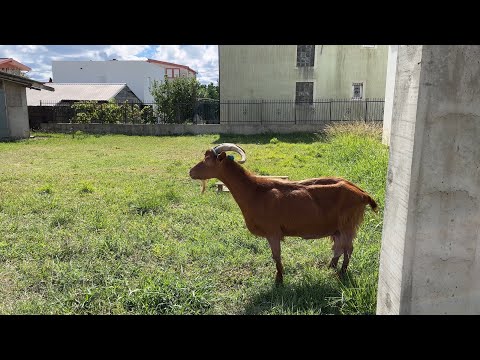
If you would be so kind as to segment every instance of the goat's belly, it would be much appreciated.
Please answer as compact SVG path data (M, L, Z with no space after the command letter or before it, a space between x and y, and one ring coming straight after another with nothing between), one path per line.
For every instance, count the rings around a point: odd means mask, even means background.
M337 224L333 222L331 223L318 221L314 223L298 222L293 223L285 219L278 220L270 218L259 218L246 219L246 224L249 231L256 236L268 237L274 235L301 237L305 239L317 239L333 235L333 234L339 230Z
M285 236L297 236L306 239L318 239L333 235L337 231L337 227L329 227L321 228L311 227L295 228L283 227L283 232Z

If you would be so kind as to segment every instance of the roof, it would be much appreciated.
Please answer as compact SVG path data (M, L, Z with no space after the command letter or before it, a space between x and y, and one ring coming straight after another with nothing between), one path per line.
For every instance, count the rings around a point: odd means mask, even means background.
M51 86L46 86L42 83L26 77L24 76L16 75L0 71L0 80L8 81L22 85L28 88L40 90L40 89L45 90L54 91L54 88L50 87Z
M40 100L44 106L53 106L62 101L107 101L113 98L122 90L128 86L124 83L49 83L47 84L56 90L52 93L39 92L37 91L27 89L27 106L40 106Z
M185 65L182 65L174 63L162 61L151 59L147 59L147 62L151 63L155 63L157 64L170 66L182 68L186 69L196 74L197 74L197 72L189 67Z
M24 65L17 61L12 58L0 58L0 68L11 68L18 69L24 71L31 71L31 68L25 65Z

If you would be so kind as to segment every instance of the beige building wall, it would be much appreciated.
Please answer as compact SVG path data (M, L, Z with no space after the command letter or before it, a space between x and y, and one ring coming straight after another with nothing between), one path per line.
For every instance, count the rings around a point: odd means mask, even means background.
M363 83L363 98L384 98L388 50L388 45L376 45L372 48L359 45L316 45L314 67L297 67L297 45L219 45L220 98L221 102L229 100L295 100L296 82L309 81L314 82L313 99L350 99L353 94L352 83Z

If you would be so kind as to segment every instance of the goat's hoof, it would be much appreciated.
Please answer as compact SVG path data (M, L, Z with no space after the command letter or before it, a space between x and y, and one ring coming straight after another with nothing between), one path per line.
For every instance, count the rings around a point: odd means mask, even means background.
M330 265L329 267L328 265L328 269L329 269L338 274L339 271L338 270L337 266L334 266Z
M338 273L338 275L341 279L345 278L347 272L346 269L342 268L341 269Z

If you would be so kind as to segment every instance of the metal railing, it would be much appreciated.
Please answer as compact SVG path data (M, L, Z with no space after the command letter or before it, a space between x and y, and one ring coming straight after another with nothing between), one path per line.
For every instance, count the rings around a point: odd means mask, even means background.
M331 121L383 121L384 103L384 99L365 99L361 100L341 99L320 99L310 102L306 102L261 100L251 101L247 100L237 101L228 101L220 103L220 117L222 123L244 123L249 124L253 123L264 124L304 124Z
M290 100L249 100L229 101L207 100L203 99L193 103L180 103L172 104L162 111L156 104L150 103L146 104L129 102L117 103L84 102L64 103L53 103L43 102L38 106L29 106L30 123L32 128L41 122L68 123L120 123L143 124L163 124L167 123L182 124L186 123L199 124L304 124L334 121L383 121L384 99L364 99L360 100L342 99L321 99L310 102L297 102Z

